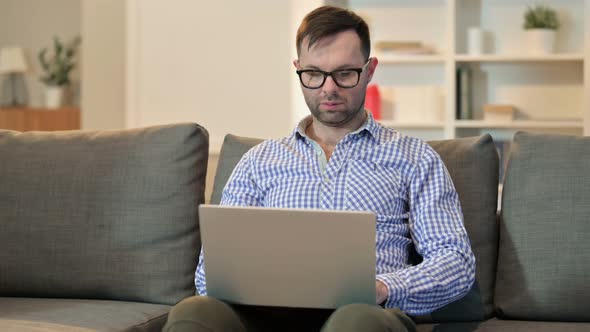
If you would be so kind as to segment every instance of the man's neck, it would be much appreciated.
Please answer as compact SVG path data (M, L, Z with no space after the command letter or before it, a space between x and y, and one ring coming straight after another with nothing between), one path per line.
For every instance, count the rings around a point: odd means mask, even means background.
M348 134L357 130L363 125L367 118L366 112L362 110L362 113L354 119L345 125L340 127L334 127L323 124L314 117L312 117L312 121L305 130L308 137L309 137L318 143L326 153L326 155L331 155L331 153L339 142Z

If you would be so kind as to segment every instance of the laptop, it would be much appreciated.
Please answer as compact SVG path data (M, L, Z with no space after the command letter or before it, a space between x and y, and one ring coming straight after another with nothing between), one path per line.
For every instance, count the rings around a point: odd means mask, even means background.
M199 213L201 234L205 263L205 273L208 295L230 303L252 305L309 308L335 308L352 303L362 303L375 304L376 292L376 263L375 216L373 212L267 208L255 207L233 207L213 205L199 205Z

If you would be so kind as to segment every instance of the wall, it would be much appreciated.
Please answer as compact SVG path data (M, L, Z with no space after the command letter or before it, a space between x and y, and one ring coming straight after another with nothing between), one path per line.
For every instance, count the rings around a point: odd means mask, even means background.
M127 98L126 91L126 2L119 0L83 0L81 7L83 43L83 57L82 70L84 77L82 88L82 129L113 129L126 127L126 102Z
M248 136L265 137L279 137L288 134L292 126L291 84L293 77L290 31L290 4L286 1L268 1L264 0L204 2L189 0L178 0L173 3L154 0L130 0L128 10L128 126L132 127L174 122L191 121L203 125L210 133L213 153L218 150L226 133Z
M584 136L590 136L590 89L587 88L585 92L584 107L585 112L584 119L585 117L584 130ZM586 54L586 58L588 58L588 54L590 54L590 24L586 24L585 29L585 33L584 37L586 46L584 52ZM590 79L590 65L589 61L584 61L584 85L589 87ZM590 1L586 0L585 3L585 17L590 18Z
M76 0L0 0L0 47L9 46L17 46L24 47L28 61L31 66L31 72L26 77L27 86L29 95L29 103L34 106L44 105L44 85L38 80L42 73L37 58L38 52L44 47L51 47L53 36L58 36L62 40L69 40L81 34L80 9L80 2ZM79 72L74 72L72 77L75 82L74 87L74 96L73 102L77 104L79 100Z

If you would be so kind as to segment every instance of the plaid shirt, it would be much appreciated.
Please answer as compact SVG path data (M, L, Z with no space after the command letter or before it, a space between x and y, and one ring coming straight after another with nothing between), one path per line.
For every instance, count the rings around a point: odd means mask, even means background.
M267 140L248 151L237 165L222 194L221 205L255 206L339 210L368 210L376 213L376 277L388 287L388 298L384 304L386 308L397 307L409 314L416 315L428 313L465 295L473 284L475 276L475 261L463 222L459 199L449 175L438 154L423 141L403 135L374 121L370 113L362 128L345 136L337 145L329 161L317 143L306 136L305 129L311 120L311 115L304 119L289 137L277 140ZM198 293L202 295L206 294L203 252L194 277ZM423 257L423 261L415 266L410 264L409 257L412 246Z

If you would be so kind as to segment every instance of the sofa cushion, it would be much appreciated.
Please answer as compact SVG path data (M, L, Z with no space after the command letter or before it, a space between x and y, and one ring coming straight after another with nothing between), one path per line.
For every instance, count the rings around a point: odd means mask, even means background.
M173 304L194 293L193 275L196 267L199 244L197 205L203 201L208 151L208 133L197 124L180 124L138 129L113 131L31 132L0 131L0 293L4 296L108 299Z
M482 320L492 316L493 310L493 297L496 268L498 231L497 220L498 178L498 167L499 163L497 150L491 136L486 134L480 137L472 137L428 142L441 157L452 179L459 196L464 217L464 222L476 260L476 281L470 292L463 298L440 309L431 313L431 320L439 322L446 321L459 321Z
M15 298L0 297L0 331L23 332L35 331L54 332L128 331L147 332L156 331L161 332L171 306L141 303L117 301L91 300Z
M577 323L555 322L525 321L503 320L494 318L486 321L480 322L447 323L439 324L420 324L416 327L418 332L507 332L553 332L557 331L562 332L584 332L590 330L590 323Z
M590 321L590 241L590 141L590 137L581 137L543 134L517 133L512 146L503 190L498 271L495 303L503 317L518 319L568 321Z
M233 170L242 157L249 149L263 141L262 139L236 136L237 135L227 134L224 139L221 150L216 171L211 199L211 204L220 204L222 193L226 183L229 179Z
M459 195L464 215L466 228L469 234L472 247L477 260L477 282L467 296L434 312L430 315L416 317L416 321L429 322L436 321L481 320L491 316L493 309L492 305L493 287L496 270L497 250L497 224L496 220L498 180L498 156L491 136L486 136L427 142L440 154L452 178ZM234 168L244 153L263 140L230 135L226 135L221 151L215 180L212 204L218 204L222 191Z

